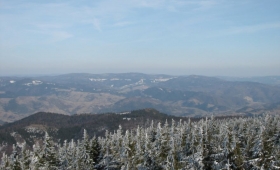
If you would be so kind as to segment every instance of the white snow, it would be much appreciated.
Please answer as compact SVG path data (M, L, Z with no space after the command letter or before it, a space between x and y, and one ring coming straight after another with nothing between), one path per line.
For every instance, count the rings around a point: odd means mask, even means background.
M0 144L0 151L1 151L8 146L8 144L4 142Z
M170 78L160 78L151 80L152 83L163 82L167 81L171 79L175 78L177 77L172 77Z
M34 85L39 85L43 83L42 81L36 80L31 81L33 82L22 84L27 86Z
M43 83L44 82L37 80L35 80L33 81L32 82L33 85L38 85Z
M119 115L129 114L132 112L122 112L118 114L121 114Z
M102 82L108 79L99 79L89 78L90 81L95 81Z
M140 79L139 81L134 84L136 85L143 84L145 79Z

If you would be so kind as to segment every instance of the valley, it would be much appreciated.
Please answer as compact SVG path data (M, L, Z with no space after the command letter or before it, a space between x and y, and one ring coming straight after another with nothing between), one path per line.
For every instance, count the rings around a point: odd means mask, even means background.
M280 87L276 80L269 84L264 84L257 82L227 80L222 78L201 76L194 75L188 76L153 75L138 73L102 74L92 74L74 73L64 75L52 76L30 77L0 77L0 120L4 122L12 122L23 118L38 112L50 112L68 115L90 113L94 114L112 112L122 112L147 108L154 108L164 113L171 115L178 116L199 117L213 115L235 115L252 114L252 111L258 111L258 115L264 112L278 112L278 107L272 109L267 106L272 104L279 106L280 98ZM254 80L269 80L265 77Z

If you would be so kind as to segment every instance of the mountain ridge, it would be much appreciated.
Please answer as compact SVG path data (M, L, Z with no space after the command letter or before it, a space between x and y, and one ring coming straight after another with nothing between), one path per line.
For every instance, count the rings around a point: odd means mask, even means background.
M153 75L138 73L95 74L83 73L72 73L68 74L55 76L29 77L0 77L0 120L7 122L11 122L41 111L46 112L52 112L70 115L78 113L93 113L116 112L121 112L129 110L134 110L152 107L160 111L171 115L182 116L206 116L210 114L234 114L240 109L247 106L252 108L265 107L269 104L280 101L280 86L251 82L228 81L220 78L195 75L185 76L174 76L162 74L158 75Z
M116 128L117 130L121 124L123 130L129 130L137 128L137 126L145 127L150 126L152 119L155 123L160 122L165 123L167 120L170 124L172 120L180 121L178 120L187 120L190 118L182 117L177 117L165 114L151 108L148 108L140 110L134 110L129 112L115 113L91 114L65 115L54 113L40 112L36 113L17 121L0 126L0 143L9 145L8 151L11 147L11 144L18 143L22 143L26 142L27 146L31 148L33 144L37 142L42 142L43 136L47 131L53 139L62 143L65 140L69 140L73 139L75 140L82 139L83 131L85 128L90 136L104 136L105 131L113 132Z

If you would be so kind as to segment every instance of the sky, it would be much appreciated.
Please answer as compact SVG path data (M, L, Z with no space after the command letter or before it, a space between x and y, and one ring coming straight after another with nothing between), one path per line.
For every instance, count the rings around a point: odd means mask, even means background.
M187 75L226 76L234 76L238 77L280 75L280 0L144 0L50 0L46 1L30 0L0 0L0 75L47 75L73 73L113 73L138 72L152 74Z

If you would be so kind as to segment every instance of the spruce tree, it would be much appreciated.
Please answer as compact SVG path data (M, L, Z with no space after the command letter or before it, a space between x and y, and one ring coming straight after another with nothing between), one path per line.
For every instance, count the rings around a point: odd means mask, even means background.
M59 161L58 157L54 143L51 139L48 133L46 132L45 131L45 135L43 143L42 157L40 158L42 163L42 166L43 168L53 170L58 169L59 165Z

